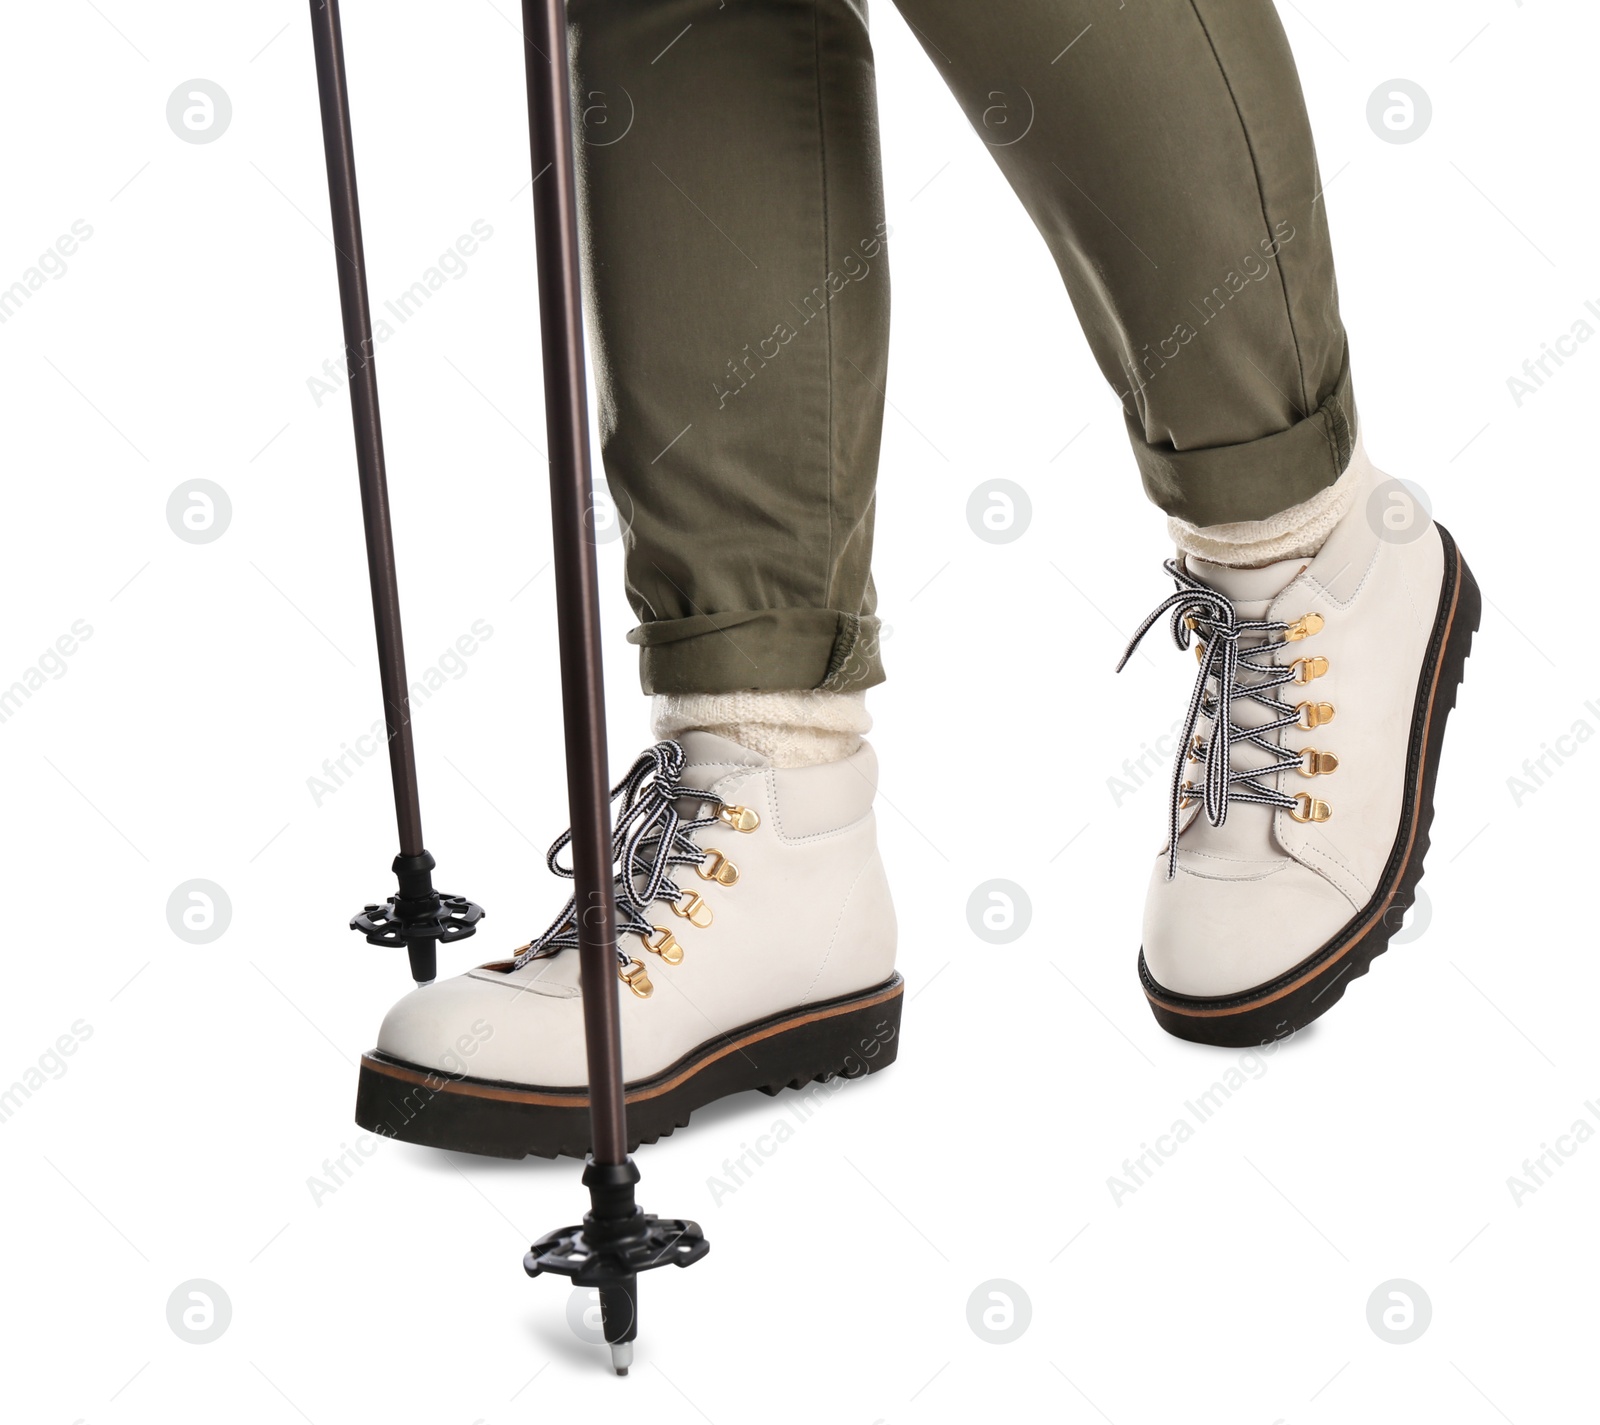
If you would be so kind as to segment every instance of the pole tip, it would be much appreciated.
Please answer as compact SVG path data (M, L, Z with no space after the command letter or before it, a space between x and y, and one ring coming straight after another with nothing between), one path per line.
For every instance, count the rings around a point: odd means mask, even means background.
M613 1367L617 1376L627 1376L633 1359L633 1346L631 1342L624 1342L612 1343L610 1347Z
M426 980L415 980L415 988L422 989L430 986L436 982L432 979Z

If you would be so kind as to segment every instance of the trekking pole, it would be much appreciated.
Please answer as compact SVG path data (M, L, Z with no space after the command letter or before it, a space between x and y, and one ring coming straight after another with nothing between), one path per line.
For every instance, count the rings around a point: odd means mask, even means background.
M468 939L485 913L479 905L434 889L431 876L436 864L423 839L386 474L341 28L337 0L311 0L310 7L361 498L400 851L392 864L399 890L382 905L368 904L349 923L372 944L406 946L414 981L423 986L437 977L437 942Z
M523 34L527 76L537 267L569 806L589 1091L592 1148L583 1176L592 1205L581 1226L554 1231L535 1242L523 1260L529 1276L550 1272L599 1289L604 1334L617 1375L627 1375L637 1330L636 1273L666 1264L687 1266L704 1256L709 1246L696 1223L646 1215L634 1201L639 1172L629 1157L617 990L617 944L592 483L587 419L576 187L568 59L566 0L523 0Z

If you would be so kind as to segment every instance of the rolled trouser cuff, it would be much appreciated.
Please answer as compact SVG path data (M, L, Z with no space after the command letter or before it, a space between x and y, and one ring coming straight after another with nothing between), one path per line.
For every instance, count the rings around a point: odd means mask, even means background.
M723 612L642 624L631 631L627 639L641 648L640 675L644 693L718 693L749 689L771 691L823 688L832 691L860 690L883 682L879 618L824 609L791 608Z
M1129 429L1147 496L1169 515L1202 526L1266 519L1306 500L1334 483L1348 466L1354 449L1356 415L1348 358L1333 389L1315 412L1282 432L1236 445L1177 451L1148 443L1137 424L1130 420Z

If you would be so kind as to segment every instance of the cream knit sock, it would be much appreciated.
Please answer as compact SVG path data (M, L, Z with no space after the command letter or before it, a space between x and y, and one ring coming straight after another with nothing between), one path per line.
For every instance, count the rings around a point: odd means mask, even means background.
M1314 555L1364 490L1374 470L1358 437L1350 463L1336 481L1308 499L1267 519L1199 527L1180 519L1168 517L1168 533L1182 553L1232 568L1257 568L1281 560Z
M693 730L712 732L765 757L776 767L793 768L841 760L856 752L871 724L863 692L797 691L742 691L712 694L666 694L653 697L652 730L658 741Z

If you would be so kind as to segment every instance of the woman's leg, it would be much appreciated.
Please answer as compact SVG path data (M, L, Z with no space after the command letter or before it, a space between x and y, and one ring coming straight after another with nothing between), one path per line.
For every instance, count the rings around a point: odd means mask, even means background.
M1398 930L1422 869L1444 725L1478 618L1476 588L1451 538L1361 454L1314 151L1292 57L1269 0L1165 0L1113 8L1108 0L1031 0L995 13L957 0L897 0L1049 243L1103 371L1121 397L1147 492L1168 512L1181 559L1168 567L1178 587L1140 632L1160 624L1201 658L1172 776L1167 845L1151 870L1139 964L1142 989L1162 1027L1185 1038L1234 1046L1269 1044L1296 1031L1333 1005Z
M571 0L587 274L605 470L626 528L626 573L645 692L707 695L742 690L860 690L881 680L869 563L888 336L889 295L873 69L863 0Z
M684 1123L695 1108L733 1092L867 1073L894 1061L902 984L895 972L896 925L871 811L877 775L860 690L880 680L869 563L889 305L871 60L861 0L571 0L583 235L605 467L625 530L626 573L659 740L626 772L620 805L618 1013L628 1082L672 1076L629 1107L630 1133L648 1142ZM588 1121L570 1091L587 1079L572 903L514 957L406 999L386 1019L363 1091L362 1121L417 1141L511 1155L585 1152ZM417 1070L438 1075L475 1024L493 1027L472 1069L502 1085L492 1113L442 1092L418 1115L404 1102Z
M897 929L871 812L877 771L859 690L880 680L869 559L889 313L871 56L858 0L571 0L586 271L605 466L625 529L626 573L645 690L657 694L658 742L628 772L626 865L619 864L619 1020L628 1082L673 1077L629 1107L630 1133L646 1142L673 1131L699 1106L736 1091L867 1073L894 1061L903 984L894 971ZM514 957L406 998L388 1015L362 1085L362 1123L416 1141L508 1156L587 1152L587 1114L569 1103L587 1076L573 913L568 908ZM418 1070L447 1087L460 1074L453 1048L471 1033L481 1045L471 1071L501 1085L492 1112L443 1090L418 1114L410 1103Z

